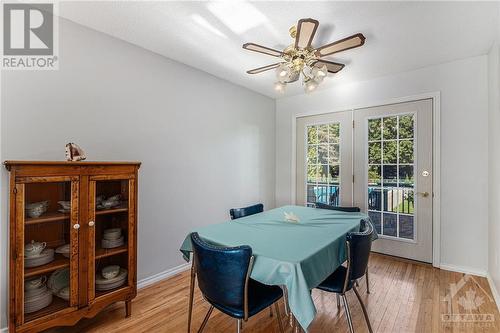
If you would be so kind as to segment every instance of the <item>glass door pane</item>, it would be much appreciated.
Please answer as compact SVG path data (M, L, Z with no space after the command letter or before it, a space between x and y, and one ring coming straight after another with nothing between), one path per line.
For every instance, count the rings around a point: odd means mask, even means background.
M130 230L130 222L134 217L133 201L130 196L134 193L131 186L132 181L128 179L104 179L91 182L91 212L93 225L91 234L94 251L94 256L92 265L94 269L91 299L103 296L110 293L130 286L129 278L130 260L130 253L129 249L132 244L132 230Z
M306 148L307 154L306 165L307 175L306 179L307 199L306 205L311 206L318 202L338 206L340 203L340 167L341 163L340 156L340 122L333 123L307 126L307 141Z
M368 119L368 154L367 158L368 162L368 212L379 234L391 237L413 240L415 235L414 218L414 168L414 114L399 115L380 117Z
M23 211L17 213L24 228L24 235L23 270L23 277L24 285L22 291L24 322L29 322L38 318L55 313L64 309L76 306L78 291L78 269L77 265L78 255L78 181L69 177L39 178L35 177L25 184L16 186L21 192L24 204Z

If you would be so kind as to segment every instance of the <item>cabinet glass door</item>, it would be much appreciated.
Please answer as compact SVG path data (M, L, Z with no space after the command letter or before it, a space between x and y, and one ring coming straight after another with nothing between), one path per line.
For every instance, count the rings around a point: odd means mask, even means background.
M132 280L135 275L135 265L132 254L135 246L134 232L135 222L135 209L134 205L135 185L133 177L123 176L91 176L89 191L90 195L89 206L89 232L91 252L89 267L89 297L91 301L97 298L107 296L128 289L135 284ZM134 274L129 274L133 269Z
M16 265L15 270L16 278L23 282L16 289L16 312L24 314L15 318L18 325L31 322L54 313L69 312L76 309L78 294L78 235L79 231L78 216L78 196L79 186L78 177L20 177L17 181L15 189L16 201L16 248L15 259Z

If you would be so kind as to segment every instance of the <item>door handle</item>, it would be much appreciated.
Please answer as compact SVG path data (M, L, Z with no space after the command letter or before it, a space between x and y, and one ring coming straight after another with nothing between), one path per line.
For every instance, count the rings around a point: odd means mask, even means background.
M424 196L424 198L429 196L429 192L417 192L417 194L421 195L423 198Z
M95 224L95 222L93 221L89 221L88 225L91 227L93 227Z
M80 224L76 223L78 224L74 224L73 227L74 229L78 230L80 228Z

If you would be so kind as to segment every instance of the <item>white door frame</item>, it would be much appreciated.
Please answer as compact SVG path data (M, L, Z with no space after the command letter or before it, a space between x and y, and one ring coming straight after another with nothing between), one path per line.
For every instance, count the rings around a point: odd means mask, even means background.
M440 228L440 138L440 91L426 93L390 99L382 101L375 101L371 103L337 108L333 110L310 111L303 113L299 113L292 115L291 170L291 191L290 195L291 203L296 205L296 126L297 118L322 114L360 109L414 101L425 99L432 99L433 111L433 196L432 200L433 210L432 215L433 221L432 242L433 246L432 265L438 268L440 267L440 251L441 247Z

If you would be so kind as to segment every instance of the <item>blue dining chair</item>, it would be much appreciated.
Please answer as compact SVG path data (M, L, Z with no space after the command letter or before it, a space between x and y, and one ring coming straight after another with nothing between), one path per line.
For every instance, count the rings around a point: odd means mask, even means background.
M316 202L315 205L316 208L333 210L337 211L350 212L360 212L360 208L358 207L338 206L330 205L318 202Z
M264 208L263 204L259 203L251 206L240 208L236 208L230 209L230 212L231 220L233 220L263 212ZM286 295L284 295L285 301L285 312L288 316L288 305L286 297ZM273 315L273 311L271 306L270 308L270 317L274 316Z
M360 212L360 208L359 207L339 206L335 206L317 202L316 204L315 202L315 207L321 209L325 209L338 211L347 212ZM365 276L366 282L367 293L370 294L369 281L369 275L368 270L367 268ZM357 281L356 280L356 284L359 288L359 285Z
M259 204L241 208L236 208L230 209L230 215L232 220L252 215L263 212L264 208L263 204L259 203Z
M346 235L346 243L347 267L341 266L319 285L317 288L324 291L335 293L342 299L345 310L350 332L354 333L350 310L345 293L352 289L360 303L369 331L371 333L373 333L366 308L355 286L355 281L365 274L371 249L372 239L374 228L370 221L366 220L362 220L363 227L361 232L351 232ZM336 306L341 306L338 302Z
M280 332L284 333L279 307L276 302L283 297L283 293L280 287L264 285L250 278L254 258L251 247L247 246L229 247L220 247L212 245L202 240L197 233L191 233L191 239L193 250L193 259L194 275L197 279L199 288L204 298L210 303L210 307L197 333L202 333L214 308L233 318L237 319L237 333L241 331L242 323L271 305L275 305ZM191 325L192 303L190 303L188 326L188 332L190 332ZM192 288L195 286L192 280Z

